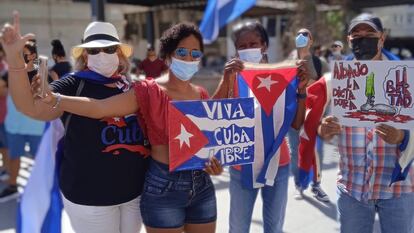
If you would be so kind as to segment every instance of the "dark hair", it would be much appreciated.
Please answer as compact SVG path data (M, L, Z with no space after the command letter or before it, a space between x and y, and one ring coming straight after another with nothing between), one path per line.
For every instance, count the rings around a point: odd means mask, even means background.
M25 43L24 48L25 48L29 50L31 54L34 54L34 52L37 56L37 48L36 41L34 40L29 40Z
M56 39L51 41L51 44L53 48L52 49L52 55L56 55L60 57L65 57L66 55L64 48L60 40Z
M204 49L203 44L203 39L198 27L193 24L189 23L180 23L171 27L165 31L160 39L160 58L165 59L173 53L176 49L178 45L181 40L190 36L193 35L196 37L200 44L200 49L203 53Z
M242 21L244 22L237 23L233 28L231 37L235 45L240 35L245 32L255 32L259 36L267 48L269 44L269 38L267 33L265 29L261 23L257 21Z

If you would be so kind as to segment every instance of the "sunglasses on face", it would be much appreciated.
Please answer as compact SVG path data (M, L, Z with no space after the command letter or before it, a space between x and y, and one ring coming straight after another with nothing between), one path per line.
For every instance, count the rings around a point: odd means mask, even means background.
M106 47L102 48L86 48L87 53L90 55L95 55L101 52L103 52L109 54L113 54L117 51L118 47L118 46L115 45L115 46Z
M335 48L341 47L338 45L333 45L330 47Z
M297 36L301 34L306 37L309 37L309 32L299 32L298 31Z
M191 50L191 53L189 49L185 48L177 48L175 51L176 56L183 58L190 54L193 59L197 60L201 59L202 55L203 55L201 51L199 50Z

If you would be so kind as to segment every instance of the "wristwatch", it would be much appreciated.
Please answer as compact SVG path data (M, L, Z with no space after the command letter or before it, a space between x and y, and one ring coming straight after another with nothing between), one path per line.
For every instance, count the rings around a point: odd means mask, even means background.
M297 93L297 98L300 99L305 99L307 96L306 92L302 94L301 93Z

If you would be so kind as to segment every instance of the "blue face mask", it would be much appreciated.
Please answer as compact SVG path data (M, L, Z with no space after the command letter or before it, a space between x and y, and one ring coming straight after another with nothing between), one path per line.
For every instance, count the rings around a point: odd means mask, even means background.
M260 63L260 60L261 62L263 56L261 50L261 48L254 48L250 49L238 50L238 53L240 60L253 63Z
M174 58L172 58L172 62L170 66L170 68L174 75L178 78L183 81L187 81L191 79L195 73L199 70L199 65L200 61L191 61L193 62L184 61Z
M309 41L309 38L303 35L304 34L299 34L296 38L296 47L298 48L302 48L307 46Z

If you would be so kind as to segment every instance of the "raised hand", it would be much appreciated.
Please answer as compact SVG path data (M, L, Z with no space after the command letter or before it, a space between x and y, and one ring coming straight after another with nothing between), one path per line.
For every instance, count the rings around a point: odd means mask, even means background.
M21 37L20 28L20 21L19 14L16 10L13 14L13 26L9 23L5 23L0 33L0 41L6 54L7 59L10 66L16 65L16 60L22 60L22 55L24 46L27 41L35 38L34 34L27 34Z

